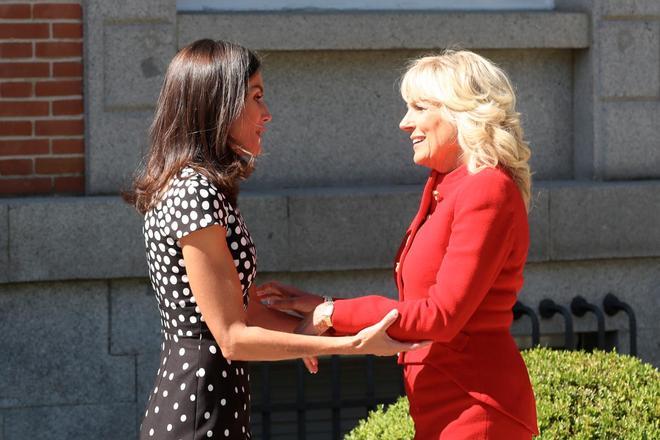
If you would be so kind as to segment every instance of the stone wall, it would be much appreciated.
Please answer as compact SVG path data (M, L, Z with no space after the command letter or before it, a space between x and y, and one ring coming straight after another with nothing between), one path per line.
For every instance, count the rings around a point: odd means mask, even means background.
M275 278L322 293L348 297L375 292L395 297L390 265L400 238L415 211L425 173L411 163L408 143L396 127L404 109L395 84L407 59L449 45L459 45L491 57L509 71L517 90L523 123L534 154L534 207L531 212L532 244L521 301L535 308L544 297L565 305L578 294L599 305L608 291L631 304L638 316L639 356L659 366L660 287L660 170L658 107L660 100L660 11L655 1L556 0L557 11L539 13L513 12L448 13L398 12L177 14L174 1L84 1L86 197L0 199L0 406L0 440L36 439L135 438L156 368L160 340L157 308L147 282L139 217L117 197L145 150L147 129L164 70L177 48L199 37L234 39L263 53L267 99L274 117L256 173L245 185L239 201L258 248L260 282ZM618 334L618 349L627 353L628 322L623 315L606 318L606 328ZM559 318L541 320L541 333L561 335L564 326ZM594 331L596 324L592 315L574 319L576 332ZM511 330L518 335L530 333L524 317Z

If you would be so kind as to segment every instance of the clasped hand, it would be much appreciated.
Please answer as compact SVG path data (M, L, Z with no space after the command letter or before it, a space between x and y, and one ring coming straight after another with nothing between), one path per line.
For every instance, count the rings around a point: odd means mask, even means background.
M323 322L320 306L325 302L322 297L303 291L294 287L281 284L277 282L271 282L257 287L257 293L258 297L267 307L286 312L292 312L301 315L302 319L298 327L296 328L295 333L309 335L322 335L329 329Z
M277 310L297 313L304 316L295 333L311 335L321 335L329 328L324 324L320 310L325 300L321 297L277 282L269 282L257 287L257 296L266 306ZM360 331L355 335L354 354L372 354L380 356L390 356L401 352L413 350L429 345L432 341L414 342L415 343L397 341L389 337L385 331L398 319L398 312L395 308L387 314L381 321Z
M275 281L257 286L257 294L259 299L267 306L276 310L294 312L305 315L311 312L320 304L324 302L323 298L296 288L292 286L288 286Z

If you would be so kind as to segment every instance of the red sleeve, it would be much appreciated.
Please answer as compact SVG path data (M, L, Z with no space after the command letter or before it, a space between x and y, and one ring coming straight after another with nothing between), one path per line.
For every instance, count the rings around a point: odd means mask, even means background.
M401 316L388 330L389 335L398 340L432 340L440 342L448 342L460 331L478 307L500 273L513 246L512 240L514 201L520 196L514 183L497 172L486 170L473 176L457 195L451 234L446 253L437 273L435 284L430 287L426 299L398 301L374 295L336 302L332 318L333 324L338 332L354 333L379 321L386 313L395 308L399 310Z

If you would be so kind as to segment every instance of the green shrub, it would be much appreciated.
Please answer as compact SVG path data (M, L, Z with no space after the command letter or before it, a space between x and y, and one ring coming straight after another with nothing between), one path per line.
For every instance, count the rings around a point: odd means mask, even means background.
M377 409L369 413L368 418L359 422L358 426L346 435L344 440L360 440L381 439L386 440L393 439L412 439L414 436L414 426L412 420L409 415L409 405L406 397L401 397L394 403L390 405L385 410L384 405L378 405Z
M540 435L537 439L660 439L660 371L634 357L603 352L586 353L582 352L556 351L544 348L538 348L522 352L531 377L536 398ZM402 398L385 409L381 406L373 412L352 431L346 435L345 440L394 440L413 439L414 429L408 413L408 399Z

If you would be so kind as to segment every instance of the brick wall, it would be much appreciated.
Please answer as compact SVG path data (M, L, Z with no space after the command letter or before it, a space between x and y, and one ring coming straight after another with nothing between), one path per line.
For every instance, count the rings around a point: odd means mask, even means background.
M82 61L82 12L80 2L70 1L64 2L22 2L0 4L0 195L12 195L74 193L84 193L84 141Z

